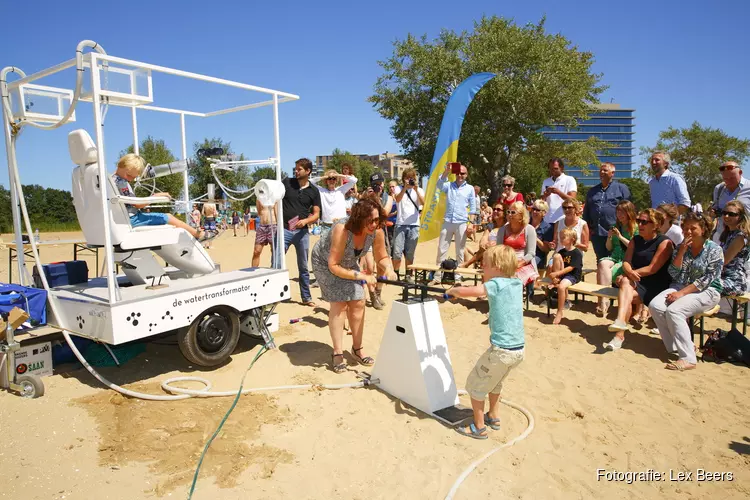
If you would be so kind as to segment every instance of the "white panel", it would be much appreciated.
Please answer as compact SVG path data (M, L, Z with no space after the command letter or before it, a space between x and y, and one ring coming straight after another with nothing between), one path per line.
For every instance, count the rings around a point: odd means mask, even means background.
M407 304L400 301L394 301L372 373L372 378L380 381L378 386L385 391L412 406L428 414L458 403L458 396L437 302L432 299L425 302L414 302Z

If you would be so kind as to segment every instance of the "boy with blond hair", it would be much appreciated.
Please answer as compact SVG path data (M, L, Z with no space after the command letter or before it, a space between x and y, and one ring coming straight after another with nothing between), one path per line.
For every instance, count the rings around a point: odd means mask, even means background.
M552 270L548 275L553 285L557 290L557 296L558 306L557 313L553 321L555 325L559 324L563 318L565 306L568 296L567 288L581 281L583 265L583 256L582 251L575 247L577 240L577 234L575 230L570 228L565 228L560 232L561 242L563 246L553 257Z
M488 439L486 425L495 430L500 430L499 405L503 383L510 371L524 359L525 336L523 322L523 313L522 284L515 276L517 265L517 258L515 253L509 246L499 245L485 249L484 262L485 284L469 287L454 287L446 293L453 297L480 297L487 296L489 307L490 346L479 359L467 379L465 388L470 397L473 411L473 421L468 427L460 427L455 430L460 434L477 439ZM484 410L486 397L489 396L489 411L485 414Z
M131 227L164 225L168 224L178 228L184 229L201 242L211 238L202 228L194 228L170 214L154 212L145 212L140 209L149 206L148 202L143 204L125 204L130 218ZM147 165L146 161L138 155L130 153L122 157L118 162L116 171L112 176L119 194L123 196L136 197L130 184L142 174ZM166 198L168 200L172 199L169 193L160 192L153 195Z

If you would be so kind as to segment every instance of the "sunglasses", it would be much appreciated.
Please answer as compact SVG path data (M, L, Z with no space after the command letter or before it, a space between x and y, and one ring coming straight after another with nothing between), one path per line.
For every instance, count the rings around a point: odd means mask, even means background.
M636 219L637 223L640 225L646 225L652 222L651 220L645 219Z
M562 206L563 210L571 210L575 209L575 206Z
M513 187L513 184L503 184L504 187Z
M376 223L380 224L380 218L378 217L373 217L375 218L370 218L366 220L366 223L368 226L373 224Z
M723 216L730 217L737 217L741 214L735 212L723 211L722 214Z
M335 181L338 179L335 177L328 177L327 180L330 181Z
M719 167L719 169L722 173L723 172L726 170L732 171L733 169L738 168L733 165L723 165Z
M517 214L518 212L514 210L508 210L504 213L509 216L513 216Z
M493 212L503 212L504 209L501 207L495 207L497 208L493 208Z
M535 207L531 209L533 212L542 212L542 210L538 208Z

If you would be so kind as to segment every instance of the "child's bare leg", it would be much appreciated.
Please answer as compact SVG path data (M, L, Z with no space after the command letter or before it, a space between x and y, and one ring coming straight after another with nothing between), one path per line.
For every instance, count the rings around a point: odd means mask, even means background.
M178 228L184 229L190 233L196 239L200 233L200 229L191 227L190 225L178 219L172 215L168 213L168 224Z
M548 271L547 269L548 274L552 272L555 272L563 269L564 267L564 263L561 256L560 255L556 253L553 257L551 266L548 266Z
M499 418L499 403L501 395L499 394L489 393L488 398L489 396L489 407L488 414L490 418L495 419Z
M478 430L485 427L484 416L485 400L476 400L471 397L471 401L474 417L474 422L475 426Z
M567 289L572 284L567 279L563 279L557 287L558 289L558 307L556 315L553 321L553 324L560 324L560 323L564 316L564 306L568 296Z

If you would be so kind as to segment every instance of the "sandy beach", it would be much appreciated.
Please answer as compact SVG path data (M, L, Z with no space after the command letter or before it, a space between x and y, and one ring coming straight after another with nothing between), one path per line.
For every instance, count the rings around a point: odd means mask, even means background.
M505 397L532 410L537 426L528 438L488 458L463 484L456 498L750 498L750 379L747 367L700 363L696 371L681 373L663 369L667 356L660 338L644 329L627 335L622 351L605 353L600 346L612 337L606 328L613 320L594 316L595 302L589 299L573 306L560 326L552 326L543 304L533 304L524 316L527 344L525 361L507 378ZM454 481L473 460L524 431L527 422L521 413L503 406L501 431L490 431L489 441L470 440L375 388L336 390L292 390L244 396L205 458L194 499L301 498L397 498L444 499ZM101 386L86 370L65 364L58 373L44 379L46 395L31 401L0 390L0 499L97 499L186 498L196 464L205 443L232 402L232 398L193 399L174 402L149 402L126 398ZM362 368L348 355L349 371L339 375L329 369L331 346L327 325L327 305L314 288L315 309L300 305L294 249L287 254L293 301L279 305L281 329L274 335L279 348L263 355L248 374L244 387L355 382ZM105 368L100 371L113 382L158 394L162 379L192 374L210 379L215 390L235 390L259 346L245 335L228 364L212 370L199 370L187 363L170 337L148 345L145 352L119 368ZM439 305L458 386L462 387L477 357L488 347L487 305L481 300L444 302ZM233 237L228 230L215 241L208 253L227 271L250 266L254 235ZM391 304L399 290L387 286L385 310L366 309L365 344L367 354L376 356ZM610 481L597 477L597 470L628 472L662 472L663 480ZM41 258L46 262L72 259L72 245L45 246ZM417 262L434 263L437 240L418 245ZM732 473L721 481L700 481L699 470ZM0 280L8 280L7 248L0 257ZM80 238L82 234L56 233L42 235L42 240ZM707 319L706 329L729 328L726 319ZM586 256L586 267L594 267L592 250ZM692 473L688 480L675 480L684 472ZM94 273L93 257L86 256L90 270ZM271 262L267 251L261 264Z

